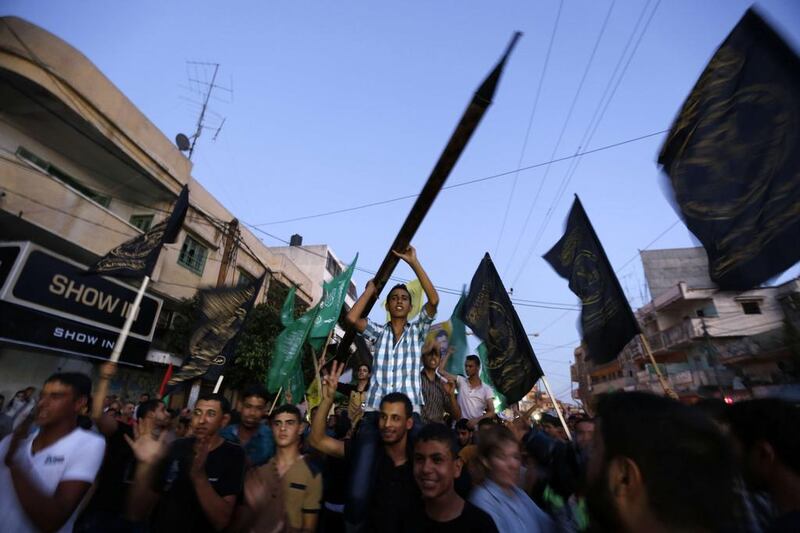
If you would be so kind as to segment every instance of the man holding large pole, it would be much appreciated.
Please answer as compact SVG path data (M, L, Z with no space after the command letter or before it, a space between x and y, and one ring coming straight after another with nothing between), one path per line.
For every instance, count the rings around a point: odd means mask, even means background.
M377 450L381 443L379 428L380 402L385 395L394 392L401 392L411 399L415 429L421 427L420 412L423 402L420 381L422 346L435 316L439 300L438 294L418 259L414 248L409 246L401 252L393 251L394 255L408 264L419 280L428 300L416 321L409 324L408 317L412 307L411 294L404 285L398 284L391 289L387 298L387 307L390 317L390 321L382 325L361 317L369 301L378 298L377 290L371 279L362 294L347 314L347 322L375 346L372 374L364 414L354 440L353 456L354 460L348 488L348 496L345 517L349 527L356 531L361 530L366 518Z

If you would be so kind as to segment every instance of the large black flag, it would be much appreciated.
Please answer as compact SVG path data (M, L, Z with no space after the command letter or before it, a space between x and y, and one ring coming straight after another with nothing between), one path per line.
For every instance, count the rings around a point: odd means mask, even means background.
M582 300L581 327L583 340L588 350L587 356L599 365L613 360L631 339L640 333L640 329L599 240L577 195L568 217L564 236L543 256L560 276L568 280L570 289Z
M526 395L543 375L543 373L526 333L488 253L487 252L473 277L461 310L461 319L485 343L488 353L486 366L494 386L506 397L507 403L516 403Z
M167 383L171 386L203 376L210 380L215 380L235 356L236 339L256 299L264 278L262 277L242 286L201 289L199 293L199 316L189 342L189 355L181 367Z
M744 16L716 52L685 102L660 153L659 162L670 179L684 222L706 248L711 279L724 289L741 290L752 288L785 270L800 259L800 59L768 24L751 8Z
M172 243L176 241L189 206L188 188L184 186L175 204L172 212L168 218L154 226L145 233L130 240L113 249L91 266L87 272L91 273L120 277L133 277L138 278L151 275L156 263L163 244Z

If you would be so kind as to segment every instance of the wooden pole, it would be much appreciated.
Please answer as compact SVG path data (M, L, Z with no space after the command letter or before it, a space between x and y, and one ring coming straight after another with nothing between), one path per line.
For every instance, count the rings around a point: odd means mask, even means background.
M484 80L474 95L430 175L387 253L373 280L376 291L363 310L362 317L368 316L381 291L389 279L399 260L391 251L403 251L407 248L474 132L492 101L501 74L507 59L520 36L521 32L515 32L501 59ZM355 334L355 329L349 326L338 348L338 354L342 357L346 356Z
M270 417L278 400L283 390L283 386L281 386L278 391L274 400L269 410L268 415Z
M658 365L651 351L649 343L645 335L640 332L639 337L643 345L645 352L655 369L656 373L665 395L673 399L678 400L679 398L677 394L671 388L666 379L662 374Z
M130 330L135 319L138 313L139 308L149 282L151 278L146 275L143 279L132 305L129 309L122 329L119 334L109 359L113 364L118 362L125 343L129 335Z
M542 375L542 381L551 400L561 423L569 440L572 441L572 436L570 431L563 416L563 414L550 388L549 383L545 375Z
M225 375L220 375L213 390L213 394L217 394L218 393Z

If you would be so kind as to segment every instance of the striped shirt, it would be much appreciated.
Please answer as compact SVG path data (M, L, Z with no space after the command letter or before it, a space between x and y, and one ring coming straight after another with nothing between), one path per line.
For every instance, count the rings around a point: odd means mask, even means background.
M423 402L420 383L421 361L421 349L426 336L435 317L428 314L424 305L417 320L404 326L404 331L395 344L391 322L381 325L367 318L367 326L362 335L375 346L375 352L371 379L366 404L366 410L374 411L379 409L381 400L387 393L398 392L406 394L410 399L415 411L419 412Z
M422 407L421 416L423 424L434 423L442 423L444 419L444 413L450 410L450 405L449 396L444 388L438 375L435 375L433 380L428 379L424 369L420 373L421 386L424 403Z

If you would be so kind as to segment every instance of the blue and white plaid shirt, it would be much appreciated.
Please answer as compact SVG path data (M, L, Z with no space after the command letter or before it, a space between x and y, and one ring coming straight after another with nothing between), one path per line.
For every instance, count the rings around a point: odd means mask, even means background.
M435 316L429 316L424 305L419 316L414 322L405 324L404 331L396 344L390 322L382 325L367 319L367 326L362 335L375 346L375 354L373 359L372 374L366 402L366 410L379 410L381 398L390 392L400 392L406 394L410 399L415 411L418 412L423 404L420 381L421 363L421 348Z

